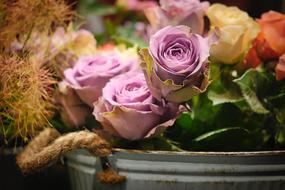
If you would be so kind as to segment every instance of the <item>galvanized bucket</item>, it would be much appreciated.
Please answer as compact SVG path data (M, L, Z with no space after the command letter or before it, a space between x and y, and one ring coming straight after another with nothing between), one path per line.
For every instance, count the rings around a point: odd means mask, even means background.
M182 189L187 190L250 190L285 190L285 151L247 152L178 152L156 151L135 151L116 149L112 155L108 157L113 167L118 171L120 175L126 176L126 182L117 185L105 184L101 184L95 176L96 172L101 171L100 160L83 150L78 150L71 152L66 155L66 162L69 172L73 190L169 190L178 190Z

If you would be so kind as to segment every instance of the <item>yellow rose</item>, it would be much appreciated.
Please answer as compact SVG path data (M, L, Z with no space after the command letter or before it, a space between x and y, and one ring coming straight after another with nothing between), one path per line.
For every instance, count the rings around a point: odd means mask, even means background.
M207 11L207 15L210 21L211 27L211 31L215 28L219 28L220 32L220 39L218 43L212 46L210 52L212 57L218 61L228 64L232 64L237 62L244 54L249 48L253 39L255 39L260 30L258 25L246 12L242 11L236 7L228 7L224 5L220 4L213 4Z

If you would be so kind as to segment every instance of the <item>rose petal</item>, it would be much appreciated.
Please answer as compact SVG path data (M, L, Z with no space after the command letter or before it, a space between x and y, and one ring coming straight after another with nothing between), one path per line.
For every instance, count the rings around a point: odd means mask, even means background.
M123 107L121 107L115 106L112 112L106 112L100 113L101 117L104 117L111 125L121 137L132 140L140 139L144 137L149 131L154 126L156 126L160 119L160 116L157 115L151 112L146 113L131 109ZM138 117L140 120L140 122L137 121Z
M182 83L178 85L174 83L174 81L170 79L163 81L157 75L155 71L154 73L153 66L154 62L151 57L147 49L141 49L140 54L145 62L140 63L143 70L150 90L153 96L160 101L164 98L169 101L177 103L181 103L186 101L190 99L194 96L205 91L208 85L209 81L209 75L208 62L203 63L206 65L203 68L203 74L195 76L192 75L188 76L194 78L186 78Z
M284 79L285 77L285 54L283 54L279 59L279 61L276 66L275 70L276 74L276 80L278 80L279 81Z
M65 92L60 92L56 94L56 101L58 104L60 109L60 113L62 121L68 126L73 127L78 127L82 126L85 122L85 118L90 115L91 111L79 98L73 89L72 89L65 84L64 91ZM61 85L62 87L62 82Z
M154 31L157 31L162 28L169 25L185 25L191 27L194 32L199 34L203 34L204 30L204 18L205 12L209 6L209 2L201 2L197 0L177 1L169 0L161 0L160 3L161 7L157 6L146 10L145 14L151 25Z
M180 106L178 110L180 111L176 112L171 112L171 111L168 113L175 113L177 114L167 118L173 118L169 120L167 120L153 128L146 136L145 138L150 138L155 137L160 134L164 132L166 129L174 124L176 120L184 110L185 112L186 110L184 106ZM169 106L173 108L176 110L177 110L177 105L176 105ZM173 107L172 106L173 106L175 106Z

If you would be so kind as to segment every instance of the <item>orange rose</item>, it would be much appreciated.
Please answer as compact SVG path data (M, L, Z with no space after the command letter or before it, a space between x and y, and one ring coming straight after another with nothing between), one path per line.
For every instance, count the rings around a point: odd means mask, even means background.
M254 41L251 48L245 57L244 63L244 67L247 68L257 67L263 61L268 62L266 61L278 60L279 57L279 61L277 64L275 69L276 75L276 80L282 80L285 76L285 15L277 12L270 11L261 15L261 19L257 20L261 28L261 31L258 36Z
M262 61L261 60L258 54L254 45L253 46L247 53L247 54L244 59L244 63L243 68L247 69L250 68L255 68L259 65L260 65Z
M264 35L261 31L258 36L254 41L251 48L250 48L245 57L244 62L245 68L254 68L258 66L263 61L277 60L280 55L274 51L264 37Z
M269 12L262 14L261 19L256 20L260 25L264 38L268 43L273 50L280 56L284 53L285 53L285 15L274 11L269 11Z

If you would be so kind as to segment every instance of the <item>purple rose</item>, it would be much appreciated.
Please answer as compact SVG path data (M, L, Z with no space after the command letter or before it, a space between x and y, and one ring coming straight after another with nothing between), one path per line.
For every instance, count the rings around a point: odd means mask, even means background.
M82 102L74 90L67 85L66 82L63 81L59 83L59 89L56 94L55 99L57 104L59 108L61 118L64 123L68 126L73 128L75 127L76 128L81 126L85 123L86 117L88 117L92 112L91 108L86 105L86 104Z
M209 6L209 2L201 2L198 0L160 0L160 7L158 6L152 7L145 10L145 14L151 25L154 31L156 31L166 26L171 25L185 25L190 27L194 33L203 34L204 30L204 19L205 13Z
M102 97L100 97L98 101L94 103L94 111L93 113L97 120L102 124L104 128L112 134L121 137L132 140L141 139L154 133L159 129L164 128L173 124L178 113L178 105L170 104L163 105L152 96L149 90L144 77L142 73L131 72L112 79L104 86Z
M172 102L181 103L187 101L193 97L193 96L205 91L208 85L209 76L209 63L208 59L209 55L210 43L214 41L214 39L204 38L200 35L191 33L190 28L186 26L169 26L160 30L151 37L150 42L149 49L142 49L140 52L144 62L141 65L143 69L150 89L152 93L158 100L165 99Z
M80 57L73 68L70 68L64 71L65 80L77 93L82 100L91 107L92 107L93 102L97 100L102 93L102 89L109 80L115 76L133 70L137 69L138 65L138 60L136 56L131 57L125 57L117 51L112 51L108 52L99 52L97 55Z

